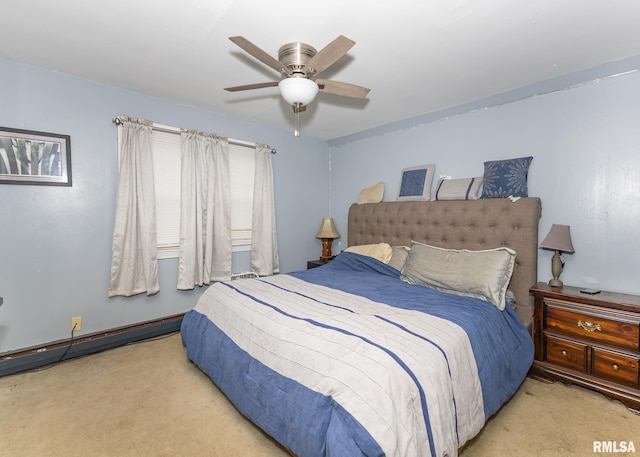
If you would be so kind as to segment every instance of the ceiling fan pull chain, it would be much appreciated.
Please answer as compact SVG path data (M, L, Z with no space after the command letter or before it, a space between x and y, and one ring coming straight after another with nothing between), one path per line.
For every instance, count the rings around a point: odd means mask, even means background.
M296 109L294 115L295 119L295 123L294 132L295 137L299 137L300 136L299 125L299 109Z

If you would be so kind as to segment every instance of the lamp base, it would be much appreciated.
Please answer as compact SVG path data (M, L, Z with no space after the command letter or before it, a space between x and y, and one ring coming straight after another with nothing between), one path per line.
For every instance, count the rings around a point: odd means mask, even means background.
M329 238L322 238L322 255L321 255L319 260L322 261L327 261L331 259L332 255L332 243L333 239Z
M549 280L548 284L552 287L561 288L563 287L563 282L558 279L563 269L564 263L562 259L560 251L556 251L552 258L552 272L553 278Z
M555 279L550 279L548 282L549 286L558 288L562 288L563 287L563 283L561 280L557 279L553 278Z

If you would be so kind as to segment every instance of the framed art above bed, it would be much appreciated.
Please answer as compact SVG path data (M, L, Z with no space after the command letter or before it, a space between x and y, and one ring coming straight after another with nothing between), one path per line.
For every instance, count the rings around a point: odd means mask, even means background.
M431 188L435 171L435 164L428 164L426 165L416 166L403 169L401 173L401 183L397 201L429 200L431 197Z

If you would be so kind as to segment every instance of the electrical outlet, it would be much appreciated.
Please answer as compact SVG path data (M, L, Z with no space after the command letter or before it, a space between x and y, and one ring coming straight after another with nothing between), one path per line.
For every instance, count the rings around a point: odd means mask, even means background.
M72 317L71 320L71 330L73 331L77 331L81 330L82 322L82 317L80 316L76 317Z

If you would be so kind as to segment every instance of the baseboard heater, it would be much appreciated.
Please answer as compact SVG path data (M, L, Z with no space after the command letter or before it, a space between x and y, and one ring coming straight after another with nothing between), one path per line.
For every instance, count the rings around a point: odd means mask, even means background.
M40 368L58 362L64 354L66 360L107 350L135 342L168 334L179 331L184 314L181 314L144 323L105 331L75 338L70 346L71 340L61 341L47 345L0 356L0 377L25 371Z

